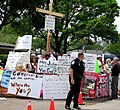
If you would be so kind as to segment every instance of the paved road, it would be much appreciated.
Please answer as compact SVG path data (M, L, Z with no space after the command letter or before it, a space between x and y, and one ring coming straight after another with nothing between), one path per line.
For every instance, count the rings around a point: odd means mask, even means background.
M0 110L27 110L27 106L28 102L29 99L13 98L7 98L7 100L0 100ZM82 110L120 110L120 99L116 100L108 101L101 103L97 103L91 102L91 104L89 100L89 104L87 101L86 105L83 105L81 106ZM32 99L31 102L33 110L49 110L49 106L50 102L49 100L36 100ZM66 101L62 100L61 101L55 100L55 106L56 110L65 110L64 107L65 102Z

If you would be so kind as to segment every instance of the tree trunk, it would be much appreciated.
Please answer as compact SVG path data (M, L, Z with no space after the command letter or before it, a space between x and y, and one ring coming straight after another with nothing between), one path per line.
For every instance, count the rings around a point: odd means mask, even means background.
M64 46L63 53L66 54L67 52L67 38L65 38L64 41Z

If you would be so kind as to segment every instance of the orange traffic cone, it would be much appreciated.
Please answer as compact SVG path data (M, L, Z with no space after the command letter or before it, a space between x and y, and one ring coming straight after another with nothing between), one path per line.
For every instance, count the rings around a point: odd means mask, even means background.
M78 101L78 105L86 105L83 103L82 94L81 90L79 96Z
M50 103L50 107L49 110L55 110L54 101L54 99L52 98Z
M30 99L28 102L27 110L32 110L32 107Z

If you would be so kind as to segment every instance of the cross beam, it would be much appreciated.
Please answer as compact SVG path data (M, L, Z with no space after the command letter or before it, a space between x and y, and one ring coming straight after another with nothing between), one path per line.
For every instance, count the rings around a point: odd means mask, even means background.
M54 12L47 10L42 9L40 8L36 8L36 11L47 14L60 17L63 18L65 17L65 15L60 13Z

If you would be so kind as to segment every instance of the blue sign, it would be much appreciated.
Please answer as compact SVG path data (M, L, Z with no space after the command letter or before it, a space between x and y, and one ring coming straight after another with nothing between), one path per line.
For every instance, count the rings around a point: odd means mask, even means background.
M9 87L9 84L11 76L12 71L6 70L4 70L2 75L1 86L7 88Z

